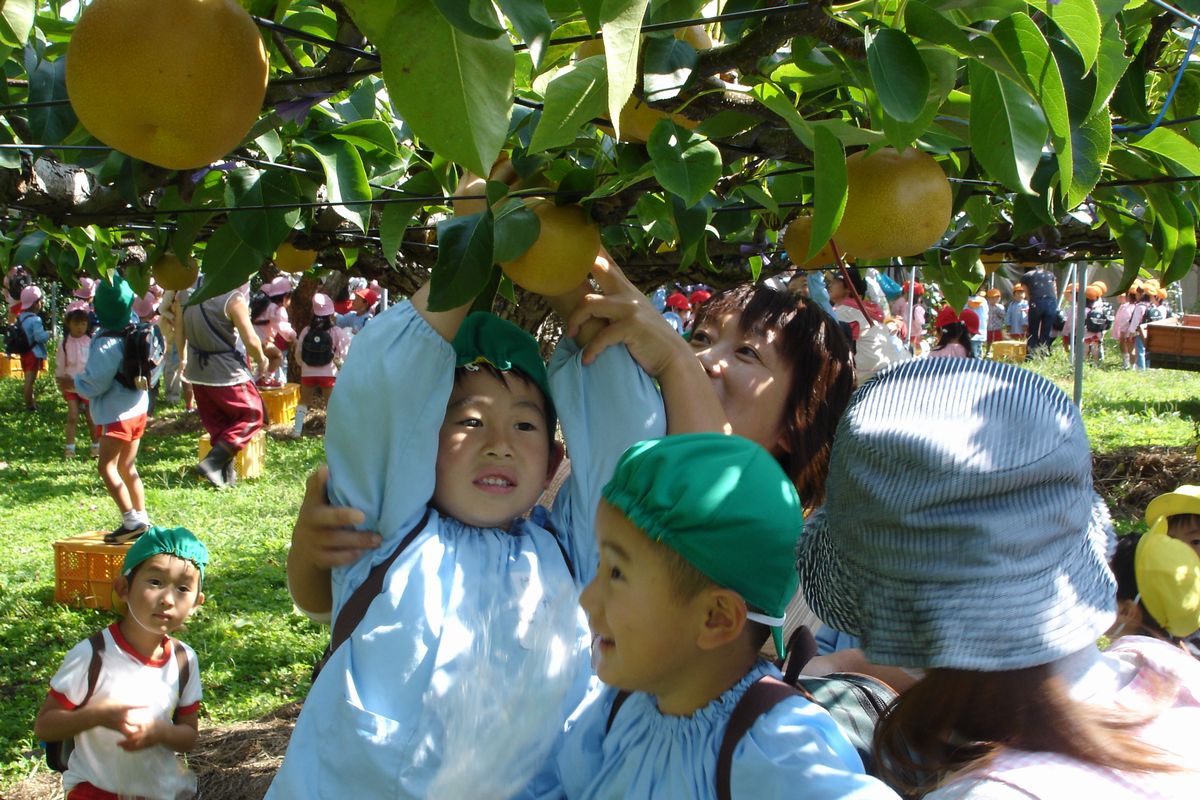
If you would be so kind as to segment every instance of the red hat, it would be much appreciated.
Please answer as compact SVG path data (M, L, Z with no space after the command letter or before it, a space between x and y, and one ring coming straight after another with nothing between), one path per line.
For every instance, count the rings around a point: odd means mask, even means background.
M353 294L366 302L369 308L373 306L379 301L379 294L374 290L370 288L366 288L364 289L358 289L353 292Z
M692 305L699 305L705 302L711 298L712 293L706 290L700 289L692 292L690 296L690 301Z
M913 296L918 297L923 296L925 291L922 283L916 282L913 287ZM909 281L904 281L902 288L902 293L907 294L909 290Z
M959 313L952 307L944 304L938 312L935 322L935 327L940 329L953 323L960 322L965 326L969 333L973 335L979 331L979 317L975 312L968 309Z
M688 298L681 292L676 291L667 297L665 303L666 307L681 310L686 310L690 309L690 304Z

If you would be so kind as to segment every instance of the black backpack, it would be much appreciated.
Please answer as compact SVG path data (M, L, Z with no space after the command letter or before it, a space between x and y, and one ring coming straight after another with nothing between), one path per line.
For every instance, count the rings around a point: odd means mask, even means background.
M1084 321L1085 329L1091 333L1102 333L1112 327L1113 321L1108 304L1098 299L1087 311Z
M148 323L132 323L119 332L107 332L103 335L123 338L123 357L121 366L116 375L116 380L127 388L137 390L148 390L153 380L153 374L159 367L162 362L164 354L163 343L154 326Z
M21 291L32 283L32 276L23 268L18 268L18 271L9 277L7 289L9 294L15 301L20 299Z
M1166 312L1162 305L1149 304L1145 314L1145 321L1149 322L1160 321L1166 318Z
M15 323L4 327L4 341L5 353L9 355L24 355L32 350L32 345L24 329L22 318L25 315L20 315Z
M89 701L95 690L102 664L105 641L102 630L89 637L88 641L92 648L92 654L89 664L87 676L87 688L84 698L75 708L81 707ZM74 749L74 736L61 741L43 743L47 765L55 771L63 772L67 770L70 756ZM179 677L179 690L181 697L190 679L191 663L184 648L177 641L173 641L172 649L176 660Z
M250 299L249 306L250 319L254 325L266 325L266 320L260 319L271 304L271 298L260 290L254 292Z
M321 367L329 365L334 359L334 348L331 328L320 328L310 327L302 343L300 356L304 364L315 367Z

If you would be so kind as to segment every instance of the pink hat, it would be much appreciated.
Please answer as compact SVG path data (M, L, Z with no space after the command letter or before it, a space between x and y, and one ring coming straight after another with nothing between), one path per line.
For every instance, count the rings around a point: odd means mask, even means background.
M334 305L332 300L328 295L321 293L317 293L313 295L312 304L313 314L316 316L331 316L334 312Z
M74 311L79 310L87 312L90 308L90 304L85 300L77 299L68 304L64 310L64 314L68 314Z
M281 275L262 286L263 293L270 297L278 297L293 291L293 287L289 279L285 276Z
M95 293L95 280L86 276L79 277L80 286L72 292L73 296L82 300L91 300Z
M41 289L35 285L28 285L21 292L20 299L20 303L22 310L26 310L41 300L43 296Z
M151 317L157 313L159 302L153 292L147 292L146 295L136 298L132 304L132 309L139 318Z

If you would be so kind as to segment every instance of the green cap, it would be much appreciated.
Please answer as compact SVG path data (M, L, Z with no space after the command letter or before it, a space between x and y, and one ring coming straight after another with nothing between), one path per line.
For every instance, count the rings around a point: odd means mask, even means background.
M190 562L195 565L199 572L202 585L208 558L207 547L189 530L183 527L169 528L153 526L135 541L125 555L122 570L123 575L128 576L136 567L147 559L159 554L168 554Z
M94 300L94 308L101 328L110 331L119 331L130 323L134 291L120 274L113 274L110 280L99 280Z
M478 364L487 364L502 372L516 370L531 380L541 391L547 403L547 420L549 427L553 430L556 418L549 386L547 370L535 338L515 324L488 312L473 312L465 318L452 344L456 354L456 367L465 367Z
M803 527L802 507L793 484L774 458L759 445L742 437L713 433L695 433L643 441L626 450L616 466L613 477L604 488L602 496L650 538L669 547L717 585L738 592L757 612L750 619L771 626L778 654L784 655L782 626L785 612L799 585L794 552Z

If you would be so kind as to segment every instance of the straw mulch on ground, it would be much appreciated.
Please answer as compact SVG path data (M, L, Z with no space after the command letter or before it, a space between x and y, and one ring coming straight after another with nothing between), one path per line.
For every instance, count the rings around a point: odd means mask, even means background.
M1159 494L1172 491L1181 484L1200 484L1200 464L1195 449L1187 447L1153 447L1127 448L1093 456L1093 473L1095 488L1107 501L1115 518L1138 519L1143 515L1146 505Z

